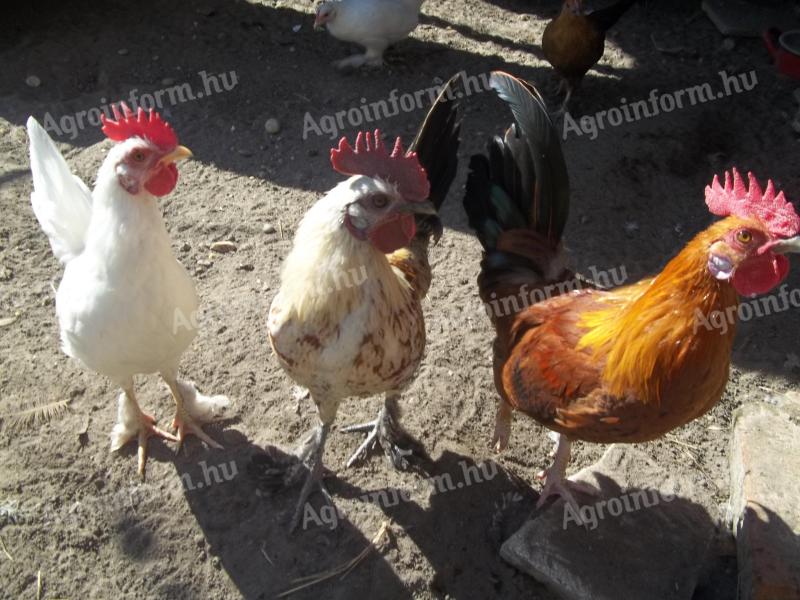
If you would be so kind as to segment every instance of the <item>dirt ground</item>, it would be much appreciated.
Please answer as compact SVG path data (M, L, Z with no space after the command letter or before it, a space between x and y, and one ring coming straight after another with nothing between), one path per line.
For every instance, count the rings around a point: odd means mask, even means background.
M361 438L334 431L327 446L328 485L343 516L308 526L291 538L286 525L298 490L267 494L247 472L251 456L271 445L290 450L313 423L313 405L306 399L296 414L291 382L271 354L265 335L266 313L297 223L305 211L340 178L328 165L329 135L303 135L306 112L315 118L388 97L392 89L414 93L463 70L474 76L501 68L539 84L555 107L555 81L538 44L547 21L558 11L558 0L428 0L420 28L390 52L387 69L343 74L329 66L351 50L325 33L312 31L312 2L285 0L254 3L237 0L42 3L34 0L5 8L0 45L0 412L5 416L0 435L0 598L40 598L270 598L294 586L294 580L342 565L359 554L389 519L390 538L346 575L292 595L297 598L552 598L550 591L500 560L497 549L532 511L540 485L533 476L547 464L551 441L532 420L516 418L509 450L497 458L488 447L494 420L490 325L478 304L475 281L481 254L460 207L467 159L510 119L508 110L490 93L475 94L466 101L460 171L443 210L445 236L432 253L435 277L425 308L429 346L419 376L403 400L405 426L426 445L440 475L449 474L456 486L444 494L415 474L393 472L379 454L348 470L342 466ZM207 391L227 394L235 401L228 422L208 429L226 450L209 450L193 437L178 456L171 445L153 441L146 484L138 483L133 445L112 456L108 436L115 420L117 389L60 353L53 299L61 271L29 207L31 185L24 122L29 115L67 125L56 139L75 173L91 183L109 145L94 125L69 134L69 117L109 102L187 82L196 90L204 89L201 73L228 75L229 86L161 110L196 157L182 166L179 187L162 202L176 254L195 276L201 300L200 334L182 361L183 373ZM575 118L646 97L652 89L668 92L707 82L720 90L719 71L758 75L752 90L600 131L596 138L569 132L563 146L571 175L573 205L566 237L578 270L624 268L630 282L655 271L710 220L703 202L703 186L731 164L773 179L791 198L799 196L798 138L791 128L796 84L776 74L760 39L725 41L694 2L646 2L633 8L609 36L605 57L587 77L572 109ZM731 379L723 399L709 414L663 439L638 446L666 470L689 465L711 520L722 519L727 501L729 421L735 407L798 384L796 309L742 323L736 342ZM736 585L733 547L722 527L695 598L733 598ZM172 417L172 400L155 377L142 378L139 400L165 424ZM58 400L69 400L68 409L42 425L13 426L8 414ZM375 417L380 400L345 401L337 419L338 426ZM417 109L380 122L381 129L410 139L426 109ZM602 446L578 443L570 472L600 457ZM211 242L234 240L236 253L210 255ZM408 501L375 503L381 491L403 491ZM270 118L280 121L278 134L264 130ZM800 285L796 270L786 280L791 289ZM480 481L470 468L483 464Z

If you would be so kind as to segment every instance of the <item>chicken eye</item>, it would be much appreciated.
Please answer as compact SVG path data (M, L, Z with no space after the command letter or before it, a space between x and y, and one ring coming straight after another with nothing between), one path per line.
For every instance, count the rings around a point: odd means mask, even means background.
M145 154L142 150L138 150L133 153L132 157L133 157L134 161L139 162L143 162L145 159Z
M371 201L372 205L376 208L381 209L386 207L389 201L385 195L381 194L377 194L371 197Z
M752 240L752 234L747 230L741 230L737 232L737 241L742 244L749 244Z

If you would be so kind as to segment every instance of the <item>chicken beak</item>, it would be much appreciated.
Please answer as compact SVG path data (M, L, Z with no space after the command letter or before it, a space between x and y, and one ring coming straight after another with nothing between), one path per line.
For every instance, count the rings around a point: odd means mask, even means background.
M315 31L318 31L324 29L325 20L324 19L321 15L317 15L314 22L314 26L313 27Z
M438 211L431 201L428 200L420 202L409 202L402 205L395 210L401 213L406 213L428 215L437 215Z
M800 253L800 235L783 240L781 240L770 246L771 251L782 254L793 253Z
M179 161L179 160L191 158L194 154L187 147L179 145L172 151L160 159L159 163L166 165Z

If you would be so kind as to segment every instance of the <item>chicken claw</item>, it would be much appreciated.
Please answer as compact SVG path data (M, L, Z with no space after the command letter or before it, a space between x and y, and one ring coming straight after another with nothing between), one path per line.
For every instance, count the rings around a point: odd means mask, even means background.
M367 432L366 438L345 464L346 468L350 467L371 450L380 445L393 466L399 470L409 470L412 466L409 458L427 458L422 445L403 429L399 423L399 416L397 406L398 394L386 394L384 405L379 413L377 418L371 421L342 428L342 432L348 433ZM409 446L405 449L401 444Z
M290 525L290 534L295 531L305 513L308 498L316 485L324 498L336 511L336 507L322 479L328 473L322 462L325 440L330 427L321 423L306 435L298 448L292 453L285 453L275 447L269 446L265 448L265 452L254 455L247 469L249 473L257 482L257 486L269 495L278 493L303 481L304 485L297 503Z
M128 386L119 397L118 404L118 419L110 435L111 439L111 452L116 451L134 438L138 438L138 467L137 471L141 479L145 480L145 469L147 457L147 441L152 436L157 436L167 440L177 442L179 438L155 426L155 418L143 412L138 405L132 386Z
M553 463L548 469L539 473L536 478L544 480L544 485L537 502L536 508L544 506L548 499L553 496L561 497L572 509L575 515L580 515L580 506L575 499L573 492L577 492L594 496L598 494L597 490L587 483L572 481L566 478L566 468L569 462L571 442L565 435L551 432L550 437L556 440L556 445Z
M212 422L221 419L230 401L224 396L214 396L208 397L199 393L193 384L182 382L172 377L162 375L171 391L176 404L176 412L171 426L177 431L178 446L175 452L179 452L187 434L192 434L198 437L210 447L217 449L223 449L223 447L204 432L199 423Z
M324 467L322 461L325 443L329 430L329 424L321 424L313 429L297 453L298 457L308 470L290 525L290 534L295 531L304 512L305 505L313 489L318 487L324 498L331 506L335 506L331 497L324 484L322 479Z

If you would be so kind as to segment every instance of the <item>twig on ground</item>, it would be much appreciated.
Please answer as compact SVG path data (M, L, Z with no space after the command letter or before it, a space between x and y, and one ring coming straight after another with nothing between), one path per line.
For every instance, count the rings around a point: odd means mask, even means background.
M337 576L341 574L340 581L344 579L351 571L367 557L372 550L377 548L383 537L388 534L390 522L384 521L379 530L368 545L355 557L349 561L339 566L324 572L296 579L291 583L298 584L294 587L279 594L276 598L282 598L302 589L312 586Z
M0 548L5 555L10 561L14 561L14 559L7 549L2 537L0 537Z

